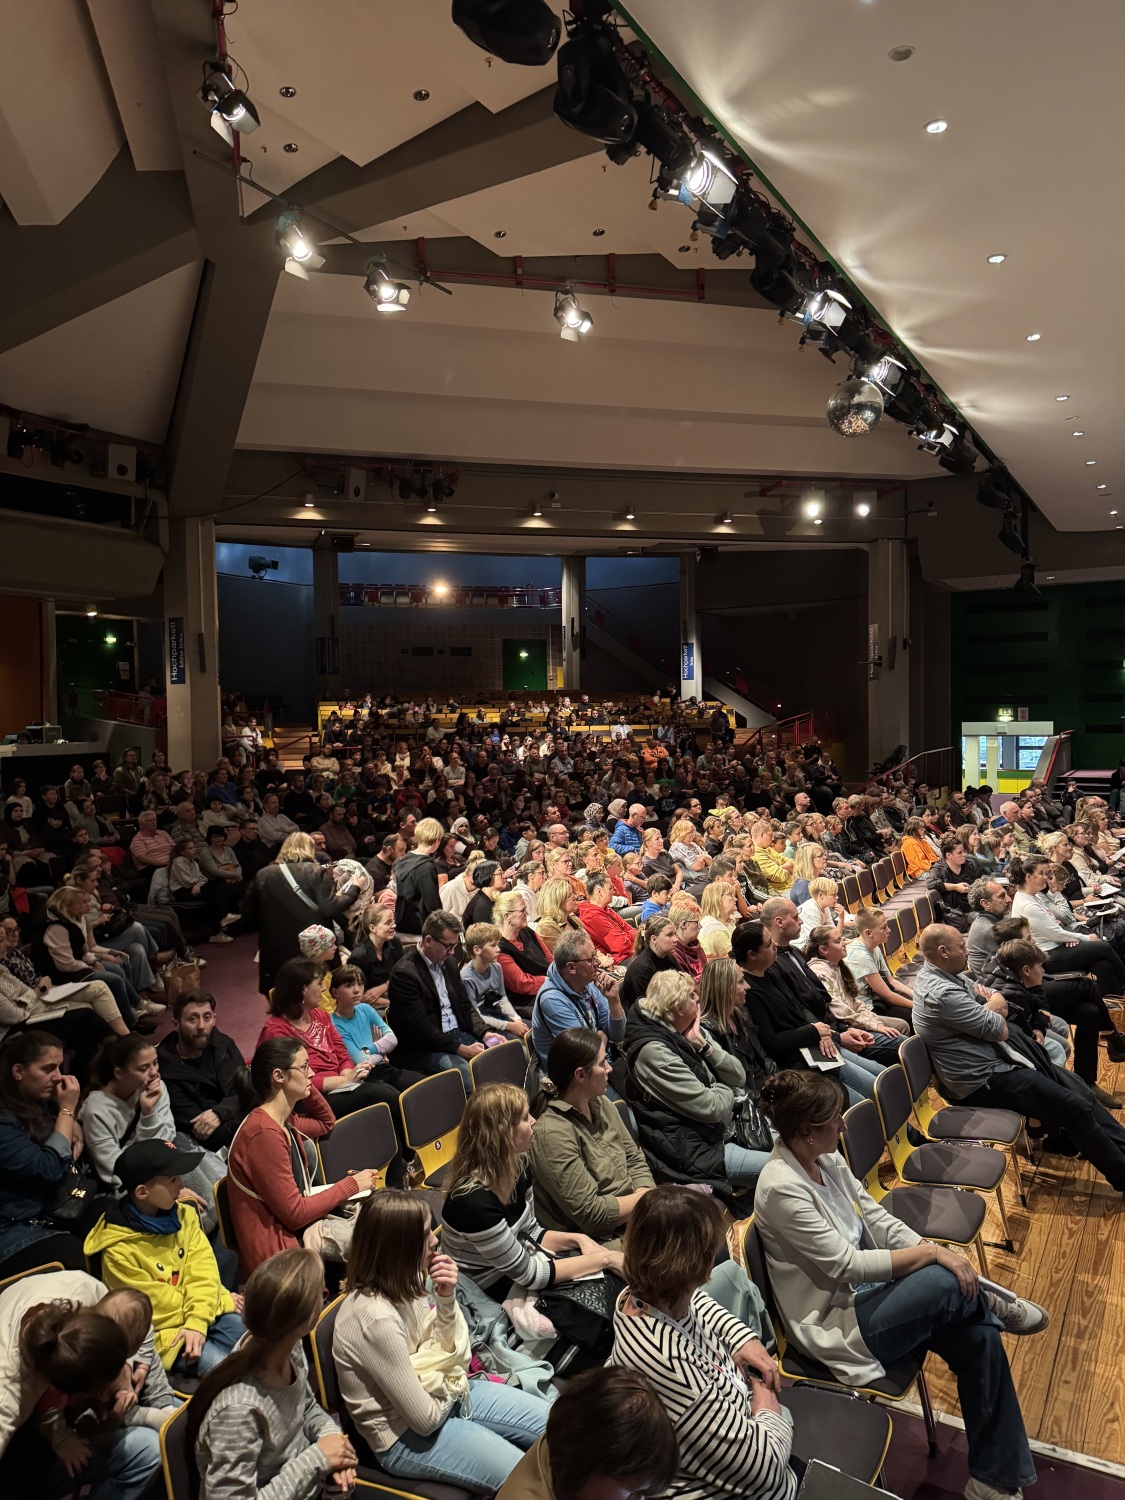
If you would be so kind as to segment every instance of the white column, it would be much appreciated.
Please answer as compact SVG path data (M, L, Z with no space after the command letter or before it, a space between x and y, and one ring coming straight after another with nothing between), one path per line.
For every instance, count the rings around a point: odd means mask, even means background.
M581 671L583 627L586 601L586 560L584 556L569 556L562 559L561 610L563 638L563 688L568 694L581 690Z
M211 520L191 518L169 519L169 549L163 572L165 627L164 647L168 710L168 760L174 769L210 770L221 752L217 589L214 524Z
M963 773L963 790L980 785L980 735L965 735L964 740L965 745Z
M696 553L692 551L680 554L680 697L685 700L691 698L702 700L704 693L700 635L696 610L696 594L695 581Z

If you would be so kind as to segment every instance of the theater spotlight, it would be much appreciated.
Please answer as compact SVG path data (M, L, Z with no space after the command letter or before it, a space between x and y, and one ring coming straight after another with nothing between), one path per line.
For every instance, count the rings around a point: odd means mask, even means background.
M954 444L960 435L950 424L942 422L931 426L917 426L911 435L917 439L920 449L934 455L939 455Z
M990 467L981 477L978 485L976 498L978 503L987 507L1003 511L1008 509L1014 504L1015 498L1012 492L1010 479L1006 469L999 467Z
M1036 585L1036 563L1029 559L1021 565L1020 577L1013 587L1013 592L1029 597L1041 598L1041 592Z
M562 31L561 23L543 0L452 0L452 20L476 46L504 62L527 66L544 66L555 53Z
M865 379L878 387L885 397L894 395L901 388L907 377L907 368L902 362L890 355L886 355L862 372ZM858 375L861 371L852 371Z
M299 210L287 209L278 216L277 222L276 243L286 252L285 271L301 279L308 280L308 271L320 269L325 263L325 258L317 252L315 247L300 229L301 215Z
M438 474L433 477L432 490L433 499L439 502L451 498L453 493L453 488L449 481Z
M375 258L368 263L364 290L373 301L379 312L392 312L404 310L410 298L410 289L407 284L394 281L388 274L382 262Z
M580 306L573 292L556 292L554 308L554 315L560 326L561 337L566 341L578 342L593 329L593 318Z
M567 126L608 146L631 142L638 121L629 81L616 57L611 32L604 27L577 29L558 52L558 84L553 105L554 113Z
M245 93L238 89L219 61L205 64L204 81L199 96L210 112L210 124L229 145L233 145L235 132L245 136L260 127L260 119L255 108Z
M796 320L803 323L808 330L816 328L831 330L839 328L851 310L851 304L846 297L832 288L821 288L807 294L803 305L796 315Z
M413 487L410 477L401 477L398 481L398 495L401 501L409 500L413 494Z

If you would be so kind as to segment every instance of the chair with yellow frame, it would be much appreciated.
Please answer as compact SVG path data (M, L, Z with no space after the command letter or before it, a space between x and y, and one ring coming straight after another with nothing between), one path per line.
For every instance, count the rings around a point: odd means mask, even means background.
M928 1439L930 1457L937 1455L936 1425L923 1371L924 1355L910 1354L886 1367L884 1376L861 1387L848 1386L835 1377L829 1367L798 1349L784 1334L783 1324L772 1290L764 1246L752 1216L746 1220L742 1246L744 1267L762 1297L776 1334L778 1367L783 1377L798 1383L793 1389L784 1393L786 1406L807 1385L826 1394L840 1393L852 1403L842 1407L845 1423L852 1420L858 1430L866 1412L880 1413L886 1419L887 1413L875 1404L876 1398L893 1403L905 1400L916 1387ZM829 1460L843 1470L846 1466L836 1457ZM866 1482L873 1483L874 1479L856 1473ZM801 1453L806 1459L814 1455Z
M906 883L907 877L907 867L905 857L900 851L896 850L890 856L893 870L896 888L901 890Z
M52 1261L14 1273L0 1281L0 1294L12 1285L31 1276L60 1272L65 1269L61 1262Z
M915 1120L919 1129L931 1141L975 1142L1002 1149L1008 1153L1021 1203L1026 1207L1027 1197L1018 1157L1019 1146L1030 1156L1024 1120L1018 1113L1006 1109L946 1104L934 1105L930 1089L940 1089L924 1039L914 1036L905 1040L899 1054L899 1061L905 1073L912 1101Z
M407 1145L417 1157L423 1172L422 1186L429 1188L440 1187L453 1157L459 1128L467 1097L460 1070L451 1068L423 1079L402 1092L399 1102Z
M883 953L892 974L903 966L901 933L897 919L894 915L887 915L887 936L881 945Z
M955 1187L995 1196L1005 1237L1000 1247L1014 1254L1014 1247L1002 1191L1007 1159L1003 1152L990 1146L962 1142L928 1141L915 1147L907 1136L912 1114L912 1099L904 1067L896 1064L885 1069L874 1079L874 1094L883 1134L889 1148L891 1160L899 1180L905 1185Z
M975 1251L982 1275L990 1275L982 1233L986 1212L985 1200L975 1192L937 1185L898 1186L887 1189L881 1182L879 1168L888 1146L882 1131L877 1106L865 1098L845 1111L842 1148L850 1170L876 1202L923 1238Z
M899 968L912 964L917 955L917 940L918 930L917 921L913 907L901 909L895 915L894 920L898 926L900 938L900 947L898 952Z

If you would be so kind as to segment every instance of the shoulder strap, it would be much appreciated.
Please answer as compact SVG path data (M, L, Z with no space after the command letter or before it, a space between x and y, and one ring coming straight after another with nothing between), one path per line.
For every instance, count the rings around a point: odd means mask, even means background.
M120 1146L122 1150L126 1147L131 1140L138 1126L141 1114L141 1107L139 1103L135 1107L134 1113L129 1125L121 1139Z
M300 885L292 871L291 866L287 863L282 863L280 868L286 881L302 903L315 912L320 912L317 905Z

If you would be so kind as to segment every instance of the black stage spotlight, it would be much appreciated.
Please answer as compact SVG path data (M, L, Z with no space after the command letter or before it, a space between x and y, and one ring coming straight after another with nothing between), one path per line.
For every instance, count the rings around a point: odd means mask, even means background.
M544 66L555 53L562 31L560 20L543 0L452 0L452 20L476 46L507 63L529 66Z
M1014 507L1004 510L1001 528L998 534L998 540L1007 548L1022 557L1026 557L1026 546L1023 538L1019 512Z
M583 134L610 146L631 142L637 123L637 115L629 82L616 57L611 35L605 28L578 30L558 51L558 83L553 106L556 116L565 124Z
M976 498L978 503L987 507L1003 511L1011 507L1014 500L1007 470L1001 467L991 467L981 476L978 486Z
M1013 592L1029 597L1041 598L1041 592L1036 585L1036 564L1030 560L1026 560L1022 565L1019 579L1013 587Z
M410 477L399 477L398 484L398 495L401 500L405 501L410 499L413 494L413 487Z

